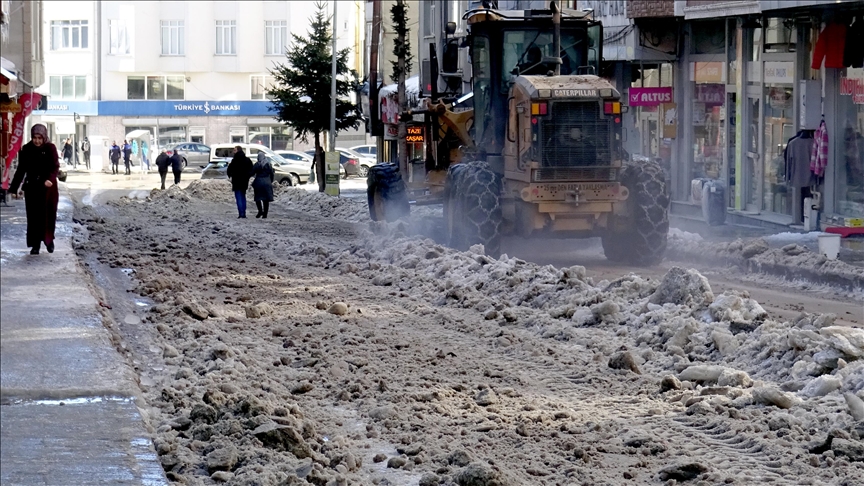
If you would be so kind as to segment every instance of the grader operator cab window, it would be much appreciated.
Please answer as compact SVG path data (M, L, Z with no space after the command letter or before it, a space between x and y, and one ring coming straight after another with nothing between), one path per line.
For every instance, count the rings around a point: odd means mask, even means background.
M486 36L476 36L473 38L472 51L474 86L474 106L476 122L474 126L475 131L474 138L478 146L483 146L485 131L491 116L491 92L492 86L489 40Z
M547 59L554 56L553 49L553 33L548 29L520 29L504 31L503 40L502 84L501 89L503 93L509 89L513 76L522 75L544 75L555 68ZM562 60L561 75L577 74L577 70L588 60L585 30L580 28L562 28L561 37L561 49L560 56Z

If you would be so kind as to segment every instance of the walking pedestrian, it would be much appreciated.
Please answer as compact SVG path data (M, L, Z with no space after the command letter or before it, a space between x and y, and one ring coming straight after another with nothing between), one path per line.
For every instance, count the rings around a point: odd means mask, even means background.
M180 184L182 170L183 166L182 159L181 155L175 150L170 158L171 162L172 169L174 176L174 185Z
M109 152L109 156L111 160L112 168L112 174L119 174L119 161L122 155L121 149L116 143L116 141L112 141L112 145Z
M271 164L264 153L259 151L257 155L257 161L254 165L252 170L254 177L252 184L254 191L254 197L258 211L256 218L267 218L269 209L269 204L273 199L273 184L275 177L275 172Z
M245 154L241 146L235 146L233 157L227 168L227 176L231 181L239 215L238 218L246 218L246 212L247 202L246 195L249 185L249 181L252 176L253 163Z
M91 145L89 141L88 137L84 137L84 139L81 145L81 149L83 154L85 165L87 170L90 170L90 161Z
M124 161L125 171L125 175L131 175L131 162L130 158L132 153L132 148L128 141L124 139L124 144L122 148Z
M35 255L39 253L43 241L49 253L53 253L56 219L59 196L57 185L57 178L60 168L56 146L48 140L48 132L45 125L37 124L31 128L31 141L22 147L19 153L19 164L10 186L14 198L25 196L27 227L26 243L31 249L30 254Z
M165 190L165 183L168 170L169 166L171 166L171 161L164 148L157 157L155 161L156 166L157 166L161 181L161 190Z
M68 166L73 164L72 160L73 154L73 148L69 138L64 140L64 144L62 149L62 153L65 165Z

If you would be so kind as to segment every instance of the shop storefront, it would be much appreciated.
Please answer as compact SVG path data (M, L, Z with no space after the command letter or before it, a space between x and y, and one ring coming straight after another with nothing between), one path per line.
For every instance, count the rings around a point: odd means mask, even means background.
M835 162L833 173L833 212L843 225L851 226L864 224L861 220L864 216L864 134L864 81L864 68L850 68L841 69L838 89L834 91L836 97L835 102L834 131L836 143L833 144L833 158Z

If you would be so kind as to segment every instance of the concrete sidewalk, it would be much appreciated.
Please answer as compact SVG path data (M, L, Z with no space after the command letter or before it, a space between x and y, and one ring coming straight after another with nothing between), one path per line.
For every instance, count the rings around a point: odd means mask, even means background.
M87 277L71 247L72 206L65 183L61 184L55 250L52 255L42 246L40 255L30 255L25 241L26 223L24 200L11 200L12 207L0 207L0 464L0 485L168 484L135 401L137 387L133 373L113 346L98 309L98 303L89 290Z

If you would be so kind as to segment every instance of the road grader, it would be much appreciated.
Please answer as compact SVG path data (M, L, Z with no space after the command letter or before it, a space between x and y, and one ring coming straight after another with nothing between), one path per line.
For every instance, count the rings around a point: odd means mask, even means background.
M473 9L464 14L469 28L468 43L473 75L471 94L454 101L426 98L426 109L403 113L407 117L423 113L434 142L425 161L425 176L409 183L396 164L380 164L372 168L367 177L369 210L371 219L393 221L409 213L410 205L443 204L446 243L460 250L481 243L489 255L499 255L502 235L514 235L529 238L580 238L600 236L607 260L638 265L653 265L662 260L667 244L669 196L662 167L654 161L631 162L622 145L622 104L616 87L598 75L602 56L603 24L592 19L590 13L557 8L554 1L548 10L505 11L486 8Z

